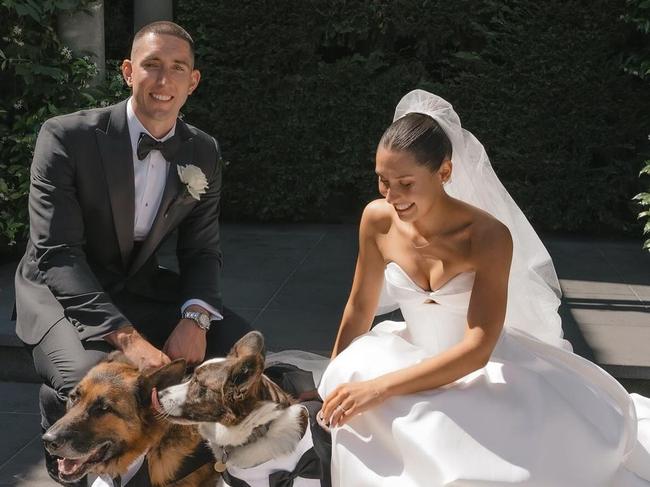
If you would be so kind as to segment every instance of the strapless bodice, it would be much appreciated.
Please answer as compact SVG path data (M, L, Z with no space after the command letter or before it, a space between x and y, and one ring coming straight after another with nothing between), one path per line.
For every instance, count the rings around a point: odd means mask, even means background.
M396 263L390 261L385 270L386 288L387 292L399 305L412 303L429 304L436 303L441 306L451 308L466 314L474 280L475 272L463 272L452 278L435 291L427 291L423 289Z
M390 261L385 270L385 289L388 296L398 304L406 323L405 328L400 334L411 343L425 349L430 353L438 353L458 343L463 337L466 326L466 319L475 273L471 272L464 272L454 277L442 286L434 291L427 291L418 286L408 274L396 263Z

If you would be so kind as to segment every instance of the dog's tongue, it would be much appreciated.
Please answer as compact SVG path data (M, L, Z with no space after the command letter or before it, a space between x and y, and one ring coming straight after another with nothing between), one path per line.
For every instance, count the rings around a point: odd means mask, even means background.
M157 389L154 387L152 390L151 397L152 406L156 411L163 412L162 407L159 401L158 396Z
M83 459L72 459L65 458L57 460L59 472L65 475L70 475L77 471L83 463Z

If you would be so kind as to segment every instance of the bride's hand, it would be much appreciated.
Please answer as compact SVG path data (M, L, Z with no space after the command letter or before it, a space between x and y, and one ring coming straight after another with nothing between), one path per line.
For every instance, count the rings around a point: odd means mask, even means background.
M327 424L331 427L340 426L344 424L353 416L361 413L381 403L385 398L385 389L377 379L367 381L346 383L338 386L331 392L325 400L321 410L322 416Z

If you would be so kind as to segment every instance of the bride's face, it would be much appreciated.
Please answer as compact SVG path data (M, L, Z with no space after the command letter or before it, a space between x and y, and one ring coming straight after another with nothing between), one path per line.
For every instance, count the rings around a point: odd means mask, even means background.
M419 163L413 154L407 151L395 151L379 147L376 156L376 173L378 177L379 191L393 207L400 219L406 221L414 221L426 215L444 193L442 182L449 177L451 170L451 162L445 161L438 171L433 172L427 165Z

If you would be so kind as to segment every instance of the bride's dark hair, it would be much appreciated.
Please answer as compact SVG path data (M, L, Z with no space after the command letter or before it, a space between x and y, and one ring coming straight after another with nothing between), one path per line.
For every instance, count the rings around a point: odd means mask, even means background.
M419 113L410 113L390 124L380 139L379 146L394 151L408 151L414 155L418 163L426 166L433 171L437 171L445 159L451 159L452 153L452 144L444 131L432 117Z

